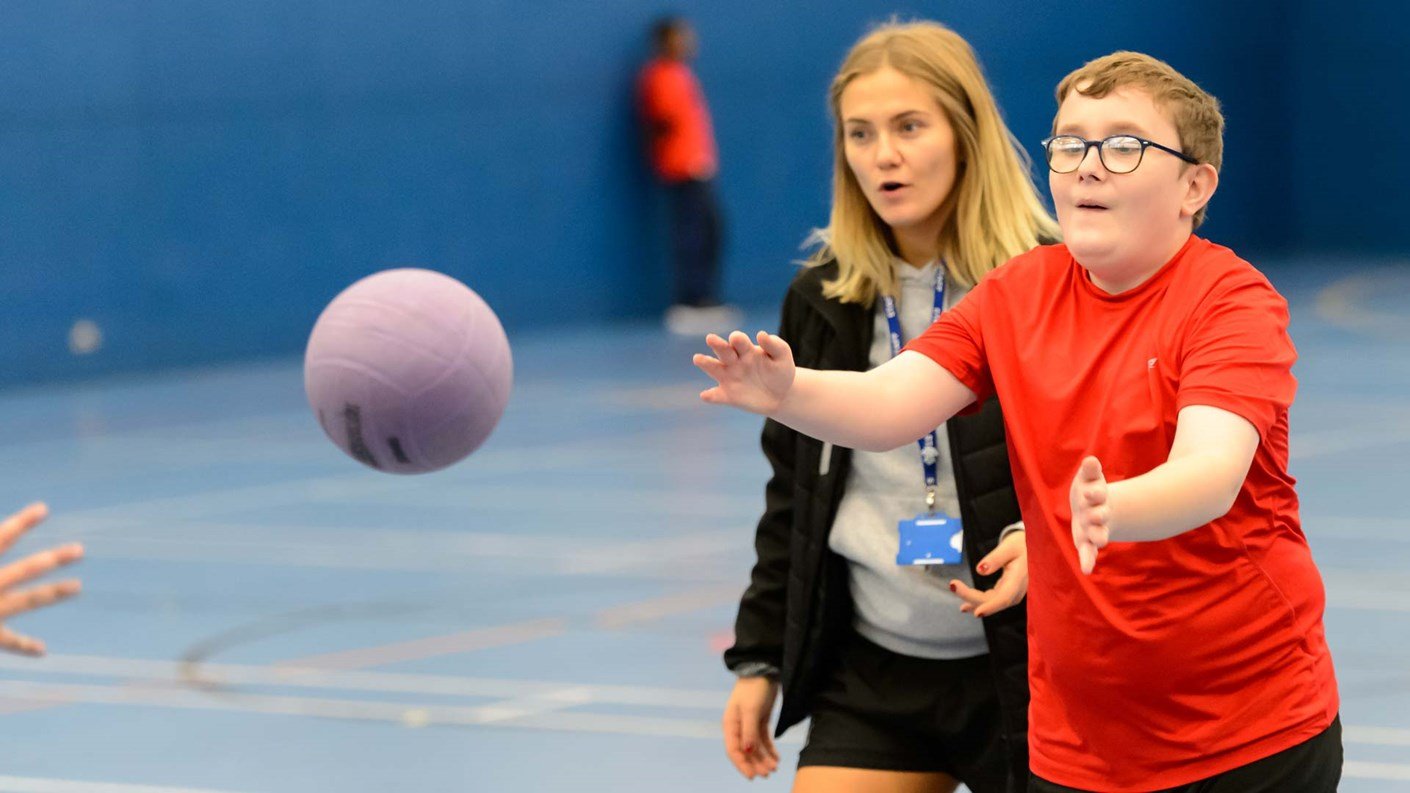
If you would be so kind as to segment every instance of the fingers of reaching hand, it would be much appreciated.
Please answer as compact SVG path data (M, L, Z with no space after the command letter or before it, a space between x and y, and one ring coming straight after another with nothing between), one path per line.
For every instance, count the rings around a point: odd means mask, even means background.
M1080 478L1086 481L1099 481L1103 476L1102 467L1098 459L1093 456L1088 456L1083 459L1079 469L1079 474Z
M1105 548L1109 542L1109 528L1105 525L1103 517L1102 522L1093 522L1088 525L1086 533L1086 540L1092 544L1097 549Z
M1104 505L1095 507L1081 507L1075 516L1075 521L1080 532L1078 539L1094 543L1099 548L1107 546L1109 535L1109 522L1110 512L1108 507Z
M1099 550L1108 544L1110 537L1109 528L1110 510L1107 504L1107 485L1099 462L1095 457L1089 456L1083 459L1074 483L1073 516L1073 540L1078 552L1079 564L1084 574L1089 574L1095 565Z
M706 336L706 343L715 355L718 361L726 365L730 364L738 360L738 355L732 346L731 342L715 334L711 333Z
M741 331L735 331L730 334L728 341L736 355L743 358L756 354L759 350L749 336Z
M40 640L17 633L0 625L0 649L21 654L35 656L43 655L45 651L45 644Z
M692 358L692 363L714 379L718 381L723 376L725 367L716 357L697 353Z
M17 585L34 579L60 567L70 564L82 558L83 550L81 544L72 543L33 554L22 559L0 567L0 593Z
M36 502L28 505L0 521L0 555L5 552L26 532L45 519L48 514L48 507L43 502Z
M76 542L38 552L0 567L0 620L56 603L78 594L82 586L78 580L68 580L16 590L18 586L82 558L84 548ZM21 536L48 516L47 505L35 502L0 521L0 553L9 550ZM46 650L43 642L0 625L0 650L40 656Z
M695 354L692 358L693 364L718 383L724 383L731 378L730 367L739 363L739 356L728 341L713 333L707 335L705 341L715 355ZM723 403L728 402L724 392L718 386L701 391L700 398L708 403Z
M778 368L771 362L781 362L786 366L792 363L791 352L786 342L763 331L758 332L758 346L742 331L733 331L727 339L714 334L707 334L706 342L714 355L697 354L692 357L693 364L715 380L724 390L713 388L703 391L700 396L704 401L712 403L728 403L731 399L727 395L734 385L747 382L766 371L771 371Z
M1109 509L1104 505L1094 507L1081 505L1074 514L1073 523L1073 540L1078 552L1079 562L1082 572L1089 575L1094 568L1099 550L1109 545L1110 533L1107 523L1109 519Z
M1099 464L1094 457L1086 457L1083 462L1074 483L1074 490L1080 494L1080 503L1089 506L1097 506L1105 503L1107 499L1107 484Z
M763 331L760 331L757 337L757 343L766 355L772 359L781 360L791 360L791 350L786 342L781 338Z
M1096 546L1089 542L1080 542L1077 547L1081 571L1085 574L1090 574L1094 568L1098 555L1098 550Z
M4 620L18 614L45 607L72 597L81 591L81 583L76 580L67 580L54 583L45 584L22 590L0 594L0 620Z

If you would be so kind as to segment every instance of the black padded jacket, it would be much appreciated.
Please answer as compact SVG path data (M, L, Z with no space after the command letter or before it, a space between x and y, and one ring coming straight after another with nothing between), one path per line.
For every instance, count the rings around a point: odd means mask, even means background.
M766 507L755 532L756 561L736 619L734 645L724 653L725 663L732 670L746 664L764 663L779 669L782 698L776 735L805 718L836 661L838 647L851 631L852 609L846 561L828 548L828 537L847 481L851 451L809 438L772 420L765 420L761 444L774 473L766 486ZM1003 418L997 399L990 398L978 412L946 421L964 533L964 549L977 588L992 588L998 575L982 576L972 567L996 547L1002 529L1020 519L1006 448ZM834 370L866 371L873 334L873 311L865 306L824 298L821 283L836 277L836 264L803 269L793 280L784 301L779 335L790 343L797 366ZM1028 774L1026 724L1027 697L1026 601L983 620L1001 706L1005 737L1012 766L1010 790L1024 791Z

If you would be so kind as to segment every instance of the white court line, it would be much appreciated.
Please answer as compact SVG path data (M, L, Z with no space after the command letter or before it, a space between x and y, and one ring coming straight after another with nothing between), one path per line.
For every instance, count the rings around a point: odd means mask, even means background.
M1392 746L1405 746L1410 747L1410 729L1406 729L1379 727L1351 726L1343 728L1343 737L1345 741L1353 743L1373 745Z
M0 790L9 793L233 793L233 791L223 791L207 788L173 787L134 784L95 782L90 781L32 777L0 776Z
M718 572L701 567L703 561L748 553L753 535L747 526L624 542L598 541L595 545L579 537L451 531L428 532L194 523L159 531L109 533L88 539L87 557L97 559L238 563L278 567L306 567L332 569L421 571L463 570L478 560L530 562L544 574L593 575L640 574L673 580L719 580Z
M418 727L434 725L477 726L496 725L561 732L584 732L719 740L719 722L611 714L576 713L560 711L556 703L548 702L536 708L510 702L480 707L464 707L231 693L223 693L213 696L190 691L124 686L64 685L0 681L0 695L70 704L74 703L168 707L175 709L224 711L382 722ZM1343 771L1347 777L1389 780L1410 780L1410 765L1347 761ZM565 707L584 703L587 692L569 689L559 693ZM802 731L794 731L778 743L786 745L803 743ZM1353 736L1347 743L1357 743Z
M138 705L187 710L238 712L393 723L405 726L449 725L462 726L497 725L560 732L591 732L640 736L720 739L719 721L626 715L559 712L517 714L506 709L503 703L474 707L222 692L213 694L190 690L130 686L58 684L0 681L0 696L53 702L57 704Z
M281 661L276 666L345 670L360 669L477 651L486 648L526 643L561 636L568 631L571 623L562 617L528 621L331 652ZM593 618L594 627L613 630L734 602L738 597L738 585L700 588L627 603L598 611Z
M590 690L584 687L571 687L557 690L534 696L500 701L486 707L492 714L486 723L493 723L497 721L518 721L560 712L579 705L590 704L593 700ZM418 712L409 726L420 726L422 715Z
M520 698L544 698L566 689L585 692L594 703L711 710L721 710L727 691L638 686L584 684L576 682L483 678L367 671L346 671L280 666L201 663L198 684L212 686L241 685L479 698L499 697ZM134 682L181 686L185 667L181 662L80 655L50 655L38 661L0 654L0 669L31 674L102 676Z
M211 692L178 687L179 663L109 657L59 655L38 661L0 656L0 667L24 671L131 678L156 685L73 685L0 681L0 696L68 704L130 704L381 721L418 727L433 724L505 725L537 729L719 739L717 719L726 691L619 686L375 672L348 672L210 663L200 667L210 683L429 695L510 698L493 704L470 708L452 706L244 694L219 690ZM710 711L710 720L675 719L564 712L565 708L597 703ZM1342 728L1345 744L1410 747L1410 729L1349 725ZM1410 766L1347 762L1348 776L1379 779L1401 779L1387 774L1410 771ZM804 730L792 730L781 743L801 744Z
M281 661L277 666L290 668L348 670L471 652L483 649L530 642L562 635L568 628L568 620L553 618L471 630L392 643L324 653Z
M1343 777L1392 781L1410 781L1410 765L1346 760L1343 766Z

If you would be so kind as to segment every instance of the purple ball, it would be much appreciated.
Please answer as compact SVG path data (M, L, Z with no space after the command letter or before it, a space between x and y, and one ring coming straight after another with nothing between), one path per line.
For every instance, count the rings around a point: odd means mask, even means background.
M327 436L352 458L380 471L408 474L438 470L465 458L486 440L502 417L512 385L512 359L507 337L496 315L479 295L452 277L424 269L393 269L362 278L335 297L318 318L307 344L304 373L307 398Z

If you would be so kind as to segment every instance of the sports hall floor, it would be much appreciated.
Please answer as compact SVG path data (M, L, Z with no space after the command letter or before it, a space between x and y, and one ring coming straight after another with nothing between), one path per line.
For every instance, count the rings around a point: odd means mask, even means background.
M688 362L700 342L667 338L654 323L627 323L513 334L517 384L505 419L487 445L464 463L436 475L396 477L362 469L324 440L303 399L300 363L289 359L0 392L0 506L8 511L36 498L48 499L54 515L23 548L75 537L88 545L81 599L14 622L51 645L45 660L0 656L0 791L132 793L190 791L671 791L788 790L801 729L784 738L784 770L767 781L745 783L722 755L717 722L731 681L718 660L752 557L751 539L766 470L757 448L757 418L698 404L704 380ZM1300 390L1293 414L1293 457L1307 531L1328 588L1327 623L1343 694L1347 793L1410 791L1410 517L1401 511L1410 480L1410 264L1318 260L1268 268L1293 307ZM748 327L773 327L773 316L759 312Z

